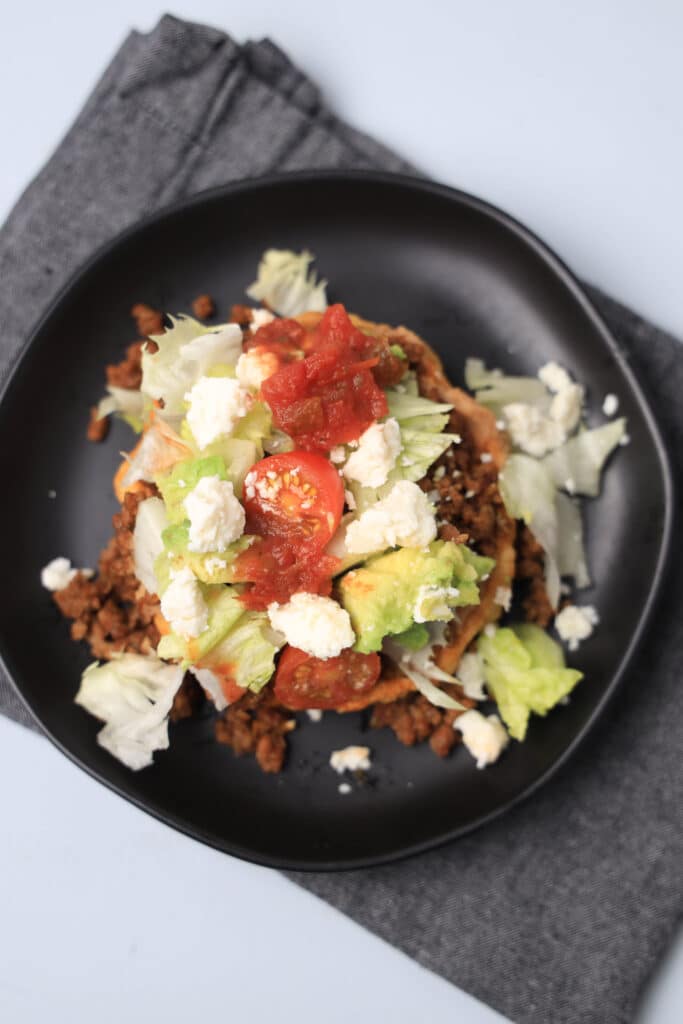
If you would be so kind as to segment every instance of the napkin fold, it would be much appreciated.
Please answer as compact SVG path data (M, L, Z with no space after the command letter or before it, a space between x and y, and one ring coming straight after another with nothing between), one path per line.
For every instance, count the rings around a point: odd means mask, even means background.
M631 1020L641 988L674 931L681 910L681 753L683 736L681 699L683 582L672 573L637 662L609 711L578 752L545 787L512 812L479 831L438 850L389 867L335 874L288 873L293 879L418 960L520 1024L618 1024ZM221 31L165 16L149 34L132 33L115 56L54 155L23 194L0 232L0 385L6 378L33 325L71 274L103 241L166 203L216 185L271 172L311 168L364 168L415 172L407 162L336 117L324 104L316 86L269 40L239 46ZM588 289L654 404L680 476L683 447L683 353L678 342L594 289ZM0 676L0 710L24 724L36 726L5 679Z

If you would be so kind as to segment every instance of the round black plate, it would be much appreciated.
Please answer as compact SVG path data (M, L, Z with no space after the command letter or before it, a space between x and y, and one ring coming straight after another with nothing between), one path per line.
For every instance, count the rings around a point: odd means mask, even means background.
M667 458L648 406L606 328L567 269L526 229L481 201L438 185L385 175L334 173L273 178L214 191L168 209L122 235L95 257L66 289L36 332L7 389L0 410L4 498L0 506L3 576L0 642L5 665L27 705L62 750L102 782L167 823L225 851L267 865L304 869L340 869L388 861L457 837L510 806L542 782L573 749L605 705L631 657L653 599L668 540L671 506ZM461 383L465 356L475 354L510 371L535 373L546 360L557 359L588 387L592 422L606 392L617 393L633 440L609 466L600 500L587 503L588 550L597 586L581 598L599 607L601 627L571 660L587 675L568 705L533 723L524 745L513 743L498 764L479 772L465 748L442 762L425 745L407 750L386 729L363 735L360 715L327 715L321 725L303 719L292 735L288 769L277 777L262 774L251 758L239 759L213 740L211 715L171 727L171 749L156 756L155 766L134 774L96 745L97 722L72 703L82 669L91 659L69 639L68 629L39 583L40 568L55 555L68 555L76 565L95 566L115 509L110 480L121 450L131 447L131 433L118 424L102 447L83 439L88 407L102 393L104 364L118 359L131 336L130 305L143 300L171 312L184 311L198 292L212 293L222 314L243 297L264 248L311 248L332 296L369 319L412 326L441 353L452 381ZM366 783L343 796L328 762L330 750L363 740L372 747L373 766Z

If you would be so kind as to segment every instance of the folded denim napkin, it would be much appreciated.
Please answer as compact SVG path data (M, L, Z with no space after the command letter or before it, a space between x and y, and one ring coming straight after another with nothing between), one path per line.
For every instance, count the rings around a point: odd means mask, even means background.
M683 583L672 577L638 661L610 711L579 752L547 786L509 814L456 843L396 865L335 875L290 873L290 877L438 973L521 1024L617 1024L631 1019L643 984L674 931L681 907L681 752L682 742L681 674ZM0 384L4 380L34 323L73 271L106 239L166 203L209 187L270 172L310 168L366 168L410 172L410 164L341 121L325 107L315 86L269 40L239 46L222 32L166 16L150 34L132 33L114 58L55 154L26 190L0 232ZM652 399L680 472L683 443L683 355L678 342L597 291L589 291ZM4 678L0 678L0 710L26 725L35 725Z

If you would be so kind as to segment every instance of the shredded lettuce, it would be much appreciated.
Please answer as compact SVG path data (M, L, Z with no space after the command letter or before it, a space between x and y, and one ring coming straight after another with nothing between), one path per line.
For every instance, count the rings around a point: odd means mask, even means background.
M556 485L560 487L567 487L567 481L571 481L571 488L574 493L597 497L600 487L600 474L607 459L625 434L626 420L622 417L591 430L584 430L544 457L543 461Z
M523 520L530 528L545 551L545 564L546 586L552 607L557 607L560 593L560 572L558 566L558 520L555 485L543 462L522 454L513 454L508 459L499 477L499 488L508 514L513 518Z
M133 536L134 571L137 578L151 595L159 592L159 585L154 567L156 560L164 549L162 534L167 525L166 511L163 501L155 496L141 502L138 506Z
M230 680L240 687L258 692L269 682L275 670L274 658L281 644L276 642L274 631L270 629L267 616L262 613L245 612L225 636L198 665L199 669L209 669L218 680Z
M96 737L100 745L129 768L138 770L152 764L154 751L168 748L168 717L174 697L183 679L184 670L181 666L165 664L158 657L129 654L118 655L104 664L93 663L84 672L75 702L106 724Z
M451 684L459 683L457 679L438 668L433 661L433 647L428 645L417 651L407 650L401 645L399 636L384 641L383 652L393 660L397 666L414 684L420 693L436 706L452 710L462 710L464 706L435 685L433 680Z
M128 489L138 480L153 482L158 475L167 471L173 466L190 455L191 451L178 435L162 420L155 418L143 434L135 449L127 457L128 467L122 481L123 488Z
M150 336L159 348L152 353L147 345L143 351L141 391L152 400L164 402L160 415L172 422L184 414L184 396L201 377L206 375L215 365L234 365L241 354L242 340L241 328L236 324L225 324L208 328L189 316L169 317L173 326L162 334Z
M487 686L494 699L512 737L521 741L525 738L530 714L544 715L572 690L582 677L582 672L566 668L561 647L540 627L528 623L497 629L486 630L478 639L477 650L482 660Z
M388 389L386 393L390 416L394 417L400 424L405 420L437 414L449 413L453 408L452 404L435 402L419 395L406 392L399 392L394 389Z
M313 254L305 250L299 253L288 250L269 249L263 255L258 267L257 278L246 290L250 298L265 303L271 310L284 317L292 317L308 311L323 312L327 307L326 280L317 281L315 272L308 269L314 258Z
M222 586L215 587L202 585L204 597L208 607L208 626L198 637L186 639L172 632L162 636L157 649L158 656L166 660L179 661L186 668L202 660L227 634L244 612L244 607L239 600L239 593L234 587Z
M591 582L584 545L582 519L579 504L561 491L556 491L556 507L558 522L557 563L560 576L573 577L577 587L581 588L589 586Z
M137 433L141 432L148 409L147 405L148 401L141 391L134 389L123 388L112 385L107 385L107 395L98 403L97 414L100 419L112 414L117 414Z

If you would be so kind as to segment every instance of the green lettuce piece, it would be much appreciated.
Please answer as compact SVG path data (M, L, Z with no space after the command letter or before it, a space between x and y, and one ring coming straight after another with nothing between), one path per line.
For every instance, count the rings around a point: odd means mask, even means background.
M154 751L168 748L168 716L176 693L182 682L184 672L180 666L165 664L156 657L127 653L116 655L110 660L101 664L93 663L84 671L75 702L103 722L104 726L97 735L98 744L132 770L139 770L152 764Z
M206 628L198 637L186 639L172 632L162 637L157 648L157 655L164 660L179 661L185 668L203 659L227 634L244 612L244 607L239 600L239 594L236 588L225 586L203 587L203 595L208 607L208 623Z
M625 433L627 421L622 417L591 430L583 430L543 458L543 463L557 487L564 487L569 478L572 482L574 493L597 497L600 489L600 477L604 464L611 453L618 445Z
M404 350L400 344L394 343L389 346L389 349L392 354L401 359L407 361L407 356Z
M386 394L390 417L394 418L400 423L405 420L437 414L449 413L453 408L452 404L435 402L419 395L393 389L387 389Z
M200 668L212 670L216 676L234 681L238 686L258 692L269 682L275 670L275 656L280 648L274 641L274 634L270 628L267 616L263 613L245 612L218 644L202 659Z
M225 437L217 440L205 448L202 453L203 457L218 456L223 460L225 471L225 479L232 482L235 495L241 499L242 495L244 480L251 467L262 457L262 450L254 441L231 437Z
M284 317L292 317L308 311L323 312L327 307L326 280L317 281L315 271L309 269L310 265L315 257L308 251L304 250L298 253L290 250L269 249L265 251L258 266L257 279L245 290L251 299L263 302L276 313Z
M506 404L517 403L531 404L545 413L549 410L551 397L544 383L536 377L506 375L499 369L488 370L482 360L472 358L465 361L465 381L468 389L475 392L476 401L490 409L497 415L501 415Z
M186 564L201 582L209 584L227 584L233 582L233 569L236 558L250 546L255 537L245 534L221 552L194 552L189 549L189 519L179 523L174 523L164 529L162 539L164 546L169 555L172 568L178 569Z
M205 457L185 460L176 464L170 472L157 478L156 482L166 506L166 512L169 523L174 524L182 523L186 518L184 500L203 477L217 476L222 480L227 479L226 467L223 458L217 454Z
M435 597L433 621L449 621L453 616L453 608L479 602L477 569L466 560L461 546L451 542L433 541L426 550L404 548L372 558L363 566L348 573L339 580L340 601L349 614L357 637L356 650L366 653L380 650L384 636L406 633L414 624L417 608L424 618L429 610L429 601ZM487 559L489 569L493 563Z
M544 463L527 455L513 454L508 459L499 477L499 488L508 514L513 518L522 520L528 525L545 552L545 582L552 607L557 608L560 594L560 575L558 564L559 527L555 485Z
M238 421L232 433L232 438L250 441L256 444L259 450L259 459L263 455L263 440L270 436L272 427L272 413L265 402L255 401L247 414Z
M566 668L562 648L537 626L530 624L522 624L495 630L491 635L484 633L479 638L477 650L482 660L487 686L512 737L521 741L525 738L530 714L544 715L572 690L584 675L577 670Z
M138 390L118 387L113 385L107 385L107 395L98 403L97 414L100 419L111 414L116 414L127 423L137 434L142 431L144 421L151 406L151 401Z

